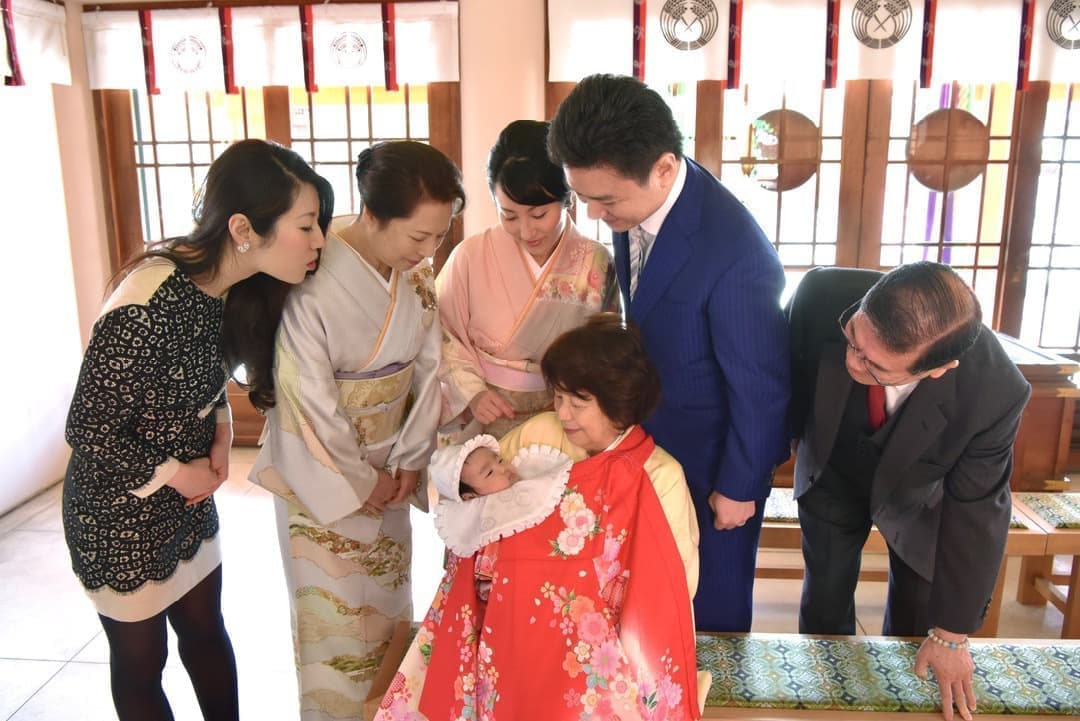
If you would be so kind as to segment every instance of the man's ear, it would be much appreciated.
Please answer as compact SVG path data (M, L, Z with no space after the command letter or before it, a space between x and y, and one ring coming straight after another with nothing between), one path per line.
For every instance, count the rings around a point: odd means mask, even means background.
M953 361L926 372L926 377L937 379L941 377L950 370L959 366L959 360L953 360Z
M651 173L658 185L665 190L669 190L673 185L678 174L679 164L679 160L672 152L664 152L656 161L653 166Z
M247 216L241 213L236 213L229 217L228 226L234 245L239 245L246 242L253 246L257 236Z

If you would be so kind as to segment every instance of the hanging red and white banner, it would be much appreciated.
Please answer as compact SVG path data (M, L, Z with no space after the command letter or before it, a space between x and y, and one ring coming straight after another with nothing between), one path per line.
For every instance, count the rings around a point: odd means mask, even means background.
M296 7L275 6L271 7L232 7L232 26L234 79L237 86L254 88L266 86L304 87L300 22Z
M162 92L182 92L225 91L220 20L217 9L194 9L151 10L151 21L155 85Z
M931 81L934 85L950 82L972 83L981 82L1014 82L1016 78L1020 44L1019 31L1022 19L1022 0L936 0L936 17L933 26L933 47Z
M646 28L646 9L645 0L634 0L632 4L632 27L631 42L632 74L635 79L643 81L645 76Z
M826 53L827 4L819 0L744 0L742 12L740 77L743 84L778 86L795 86L822 83L825 77L823 59Z
M11 0L10 8L19 68L25 85L61 84L71 85L71 74L67 43L65 10L63 6L42 0Z
M576 82L586 76L597 73L632 75L633 23L633 0L548 0L549 71L547 79L551 82Z
M396 73L398 82L414 84L434 82L455 82L459 80L459 2L419 2L415 3L398 3L394 4L396 35Z
M837 76L839 81L854 79L890 79L898 83L914 83L919 77L924 11L925 3L921 0L841 0L838 27Z
M90 84L91 89L142 89L145 84L143 47L138 11L96 11L84 12L82 18L84 43Z
M645 81L652 84L662 84L703 80L727 80L729 12L729 0L696 0L690 3L683 0L647 0L647 14L645 44Z
M397 91L399 88L397 80L397 70L396 63L397 59L396 42L395 4L384 2L380 4L381 16L383 49L384 67L384 87L390 91Z
M1031 41L1031 56L1028 75L1029 80L1072 83L1080 82L1080 3L1073 0L1035 0L1035 10Z
M385 80L384 67L382 13L379 4L350 4L344 5L320 4L311 6L313 21L313 55L315 83L320 87L349 86L384 86Z
M7 38L9 32L13 33L13 24L9 29L8 22L10 15L7 0L0 5L0 85L5 84L6 81L13 76L13 72L10 60L10 51Z
M223 77L226 93L235 94L239 92L235 79L232 9L231 7L223 7L218 9L220 31L222 35L221 49L223 68Z

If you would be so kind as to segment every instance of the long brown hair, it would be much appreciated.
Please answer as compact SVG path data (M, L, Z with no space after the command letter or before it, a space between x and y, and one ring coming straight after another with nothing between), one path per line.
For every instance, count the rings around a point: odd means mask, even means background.
M116 276L119 280L147 258L166 258L190 278L214 279L220 271L231 237L228 225L230 217L238 213L246 216L255 232L262 237L272 236L277 220L291 208L303 184L314 186L319 198L318 224L325 235L333 213L333 191L329 183L319 175L294 151L264 140L248 139L232 144L212 164L193 204L194 228L189 234L160 241L127 262ZM260 411L274 406L273 362L274 340L290 285L264 273L257 273L231 286L226 298L221 333L221 349L228 371L242 388L248 391L251 402ZM236 379L235 370L243 366L244 379Z

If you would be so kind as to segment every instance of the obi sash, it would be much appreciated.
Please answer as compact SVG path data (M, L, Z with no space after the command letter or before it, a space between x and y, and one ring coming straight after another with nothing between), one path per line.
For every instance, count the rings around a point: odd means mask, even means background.
M538 413L552 409L553 392L547 386L538 364L530 361L505 361L477 349L480 365L487 385L509 401L515 412L514 418L510 419L500 418L483 427L483 432L493 435L497 438L501 437L518 425ZM479 429L471 428L474 433Z
M413 362L392 364L370 372L335 372L334 377L338 389L340 406L354 427L358 445L364 446L369 452L390 446L396 441L406 415L414 368Z

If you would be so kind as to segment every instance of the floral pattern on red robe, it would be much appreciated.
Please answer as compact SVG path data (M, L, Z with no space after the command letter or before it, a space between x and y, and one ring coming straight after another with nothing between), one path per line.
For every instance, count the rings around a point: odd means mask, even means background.
M558 508L540 525L501 540L464 559L451 554L447 569L430 609L381 704L377 721L484 721L604 719L674 721L698 718L694 629L684 569L670 529L643 464L655 446L651 438L635 426L617 447L575 464ZM478 577L492 579L486 603L478 594Z

